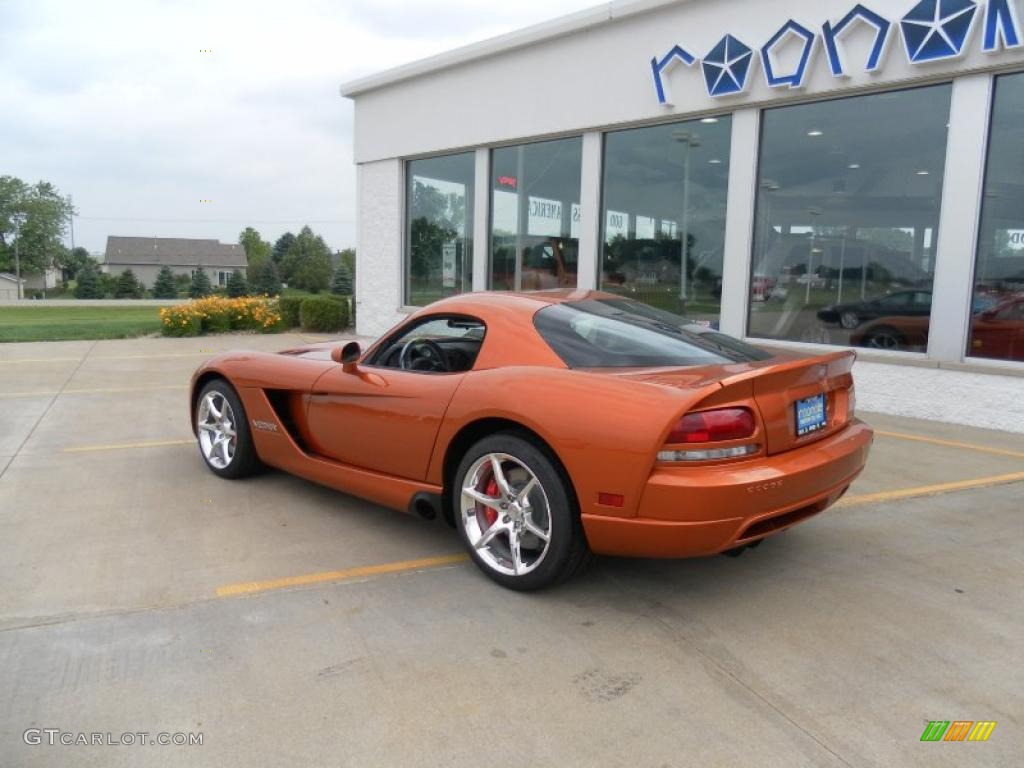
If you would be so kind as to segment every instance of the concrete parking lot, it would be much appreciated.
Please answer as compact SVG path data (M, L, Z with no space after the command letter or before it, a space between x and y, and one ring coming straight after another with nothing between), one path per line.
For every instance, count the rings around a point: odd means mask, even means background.
M863 413L879 434L869 467L839 506L737 558L660 561L602 559L580 579L545 593L524 595L501 590L465 562L453 532L274 472L243 482L221 481L206 470L192 442L185 405L187 377L206 355L237 346L276 350L303 341L290 335L4 345L0 360L0 765L411 766L900 766L1019 765L1024 740L1024 436ZM202 733L200 745L26 745L23 734L33 728L75 733ZM999 723L985 743L920 742L930 720L987 720Z

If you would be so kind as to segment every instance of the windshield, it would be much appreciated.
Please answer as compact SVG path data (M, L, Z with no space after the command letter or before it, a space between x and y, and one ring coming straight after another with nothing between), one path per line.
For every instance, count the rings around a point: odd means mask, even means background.
M746 362L769 359L772 355L729 336L693 323L685 318L628 299L602 298L554 304L539 311L534 317L535 327L548 344L570 368L631 367L674 367Z

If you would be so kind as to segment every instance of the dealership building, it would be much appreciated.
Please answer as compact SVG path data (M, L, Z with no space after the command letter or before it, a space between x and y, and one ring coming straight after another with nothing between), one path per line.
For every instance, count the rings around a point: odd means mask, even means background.
M876 372L917 391L946 392L957 375L970 376L974 390L992 397L1007 381L1020 390L1024 356L1024 0L670 0L615 2L344 84L342 94L354 100L358 201L357 331L377 336L416 307L462 291L600 287L756 342L811 348L859 347Z

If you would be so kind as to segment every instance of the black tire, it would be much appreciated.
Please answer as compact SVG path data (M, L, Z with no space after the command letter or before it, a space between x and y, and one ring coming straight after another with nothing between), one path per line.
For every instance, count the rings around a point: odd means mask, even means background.
M565 470L547 448L513 432L500 432L481 439L469 448L461 460L453 476L451 498L453 517L463 543L476 565L491 579L502 586L519 591L538 590L571 578L585 568L592 559L586 540L574 491ZM471 542L462 507L462 489L474 464L490 454L505 454L529 470L540 484L548 506L549 539L546 550L533 570L517 575L497 571Z
M906 348L906 340L902 333L895 329L889 326L881 326L870 331L864 338L864 346L877 349L899 350Z
M250 426L242 403L235 390L226 380L218 378L207 383L197 395L195 406L195 430L200 454L207 467L217 476L228 479L238 479L250 476L259 472L264 468L256 452L252 438ZM198 425L203 418L202 405L207 396L212 393L219 395L229 405L234 419L230 422L235 432L234 452L225 466L219 466L206 455L202 440L202 431Z

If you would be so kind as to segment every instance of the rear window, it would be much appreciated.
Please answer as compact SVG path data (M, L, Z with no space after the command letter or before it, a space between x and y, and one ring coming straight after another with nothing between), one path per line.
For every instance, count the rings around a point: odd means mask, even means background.
M571 368L634 367L677 367L758 361L771 358L771 354L721 333L693 323L682 317L627 299L609 298L576 301L549 305L535 314L534 323L541 336L562 360Z

